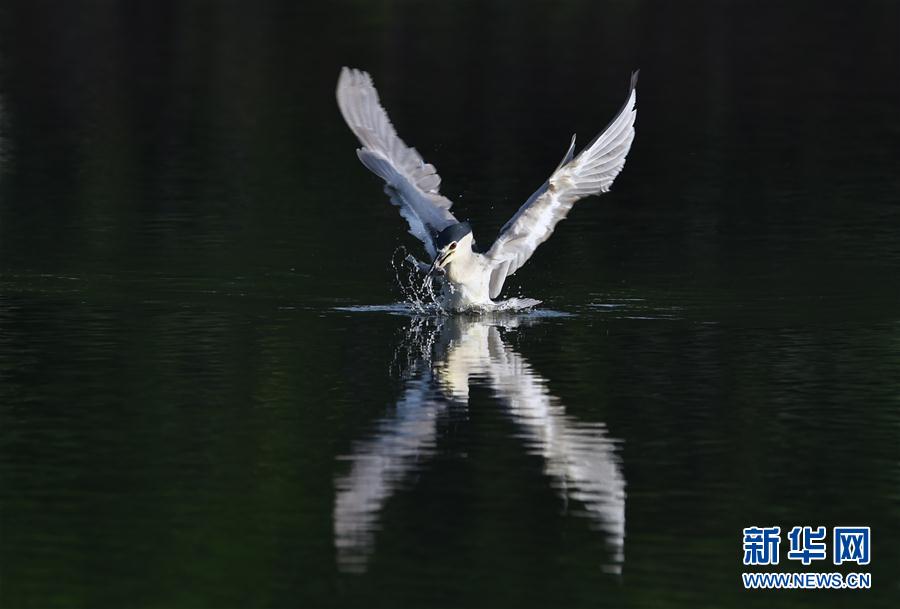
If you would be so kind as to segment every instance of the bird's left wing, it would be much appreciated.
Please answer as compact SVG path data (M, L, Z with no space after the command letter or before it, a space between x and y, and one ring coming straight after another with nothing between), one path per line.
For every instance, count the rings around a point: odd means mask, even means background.
M614 119L578 156L571 160L572 146L561 164L544 185L538 189L503 227L498 237L486 255L493 266L490 281L490 296L495 299L501 292L505 279L521 267L531 256L538 246L549 238L558 222L564 219L576 201L588 196L607 192L623 167L634 136L637 71L632 76L627 100Z
M344 67L339 78L336 93L338 105L346 122L362 144L357 153L363 164L386 182L385 190L410 226L409 232L423 242L429 254L434 258L436 252L432 235L457 221L450 211L453 202L439 194L440 178L433 165L427 164L415 149L406 145L398 136L380 101L369 73Z

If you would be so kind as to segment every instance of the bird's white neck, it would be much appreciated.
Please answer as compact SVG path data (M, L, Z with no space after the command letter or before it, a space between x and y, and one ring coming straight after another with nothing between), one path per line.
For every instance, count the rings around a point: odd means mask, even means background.
M489 287L490 269L483 255L470 250L463 252L458 252L446 270L444 296L444 305L456 311L490 304Z

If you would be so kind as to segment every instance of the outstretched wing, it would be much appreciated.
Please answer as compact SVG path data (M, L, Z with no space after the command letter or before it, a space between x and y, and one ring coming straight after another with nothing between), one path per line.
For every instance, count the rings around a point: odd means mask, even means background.
M398 136L379 100L377 92L368 73L344 67L339 78L336 93L338 105L346 122L363 146L356 151L363 164L386 182L385 191L390 197L392 203L400 208L401 215L408 221L410 228L409 232L424 243L427 251L434 258L436 252L432 234L457 221L450 211L453 202L439 194L440 178L433 165L427 164L415 149L407 146Z
M576 201L588 196L607 192L623 167L634 136L637 72L632 75L628 99L613 120L575 159L570 161L572 146L563 162L542 187L538 189L503 227L498 237L486 255L493 265L490 283L490 295L493 299L500 294L505 279L521 267L531 256L538 246L549 238L558 222L564 219Z

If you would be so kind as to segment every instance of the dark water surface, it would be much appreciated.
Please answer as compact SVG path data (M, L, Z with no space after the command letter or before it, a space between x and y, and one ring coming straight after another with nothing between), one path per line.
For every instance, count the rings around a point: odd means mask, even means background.
M325 3L29 2L0 5L0 603L4 607L195 607L504 606L655 607L900 607L900 83L900 13L896 3L580 2L503 4L375 2ZM506 295L543 299L531 313L483 318L417 318L401 306L390 259L398 246L415 246L375 180L359 164L332 97L338 71L345 64L370 69L400 134L438 167L459 218L470 219L484 244L556 165L573 130L586 143L620 106L631 69L641 67L636 142L611 195L582 202L507 286ZM753 525L871 525L873 548L870 591L743 591L741 529ZM784 560L777 571L848 571Z

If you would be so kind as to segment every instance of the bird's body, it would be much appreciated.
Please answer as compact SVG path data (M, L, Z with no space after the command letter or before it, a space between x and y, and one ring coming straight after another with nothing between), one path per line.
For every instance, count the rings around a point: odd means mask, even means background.
M538 246L551 235L557 223L564 219L576 200L607 191L623 166L634 135L637 72L633 73L627 101L605 130L573 159L574 136L563 160L548 180L535 192L506 224L491 247L485 251L476 251L472 228L465 222L458 222L450 210L453 202L439 194L440 178L433 166L426 163L415 149L407 146L397 135L380 103L369 74L344 67L338 80L337 99L342 115L363 146L356 151L362 163L385 181L385 191L410 225L410 232L422 242L431 260L430 265L410 258L415 265L429 276L439 273L441 278L441 307L454 311L490 309L501 292L506 278L516 272L530 257Z
M445 267L445 281L442 286L441 298L445 308L455 311L489 308L493 302L490 297L490 279L492 267L491 261L483 254L472 250L461 243L457 248L457 252L450 264Z

